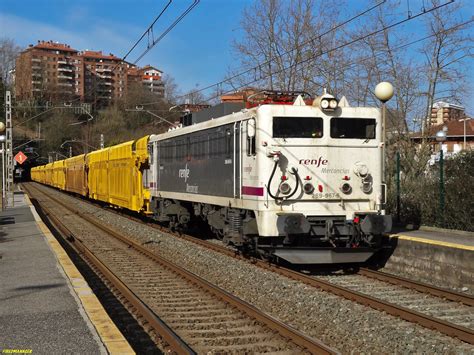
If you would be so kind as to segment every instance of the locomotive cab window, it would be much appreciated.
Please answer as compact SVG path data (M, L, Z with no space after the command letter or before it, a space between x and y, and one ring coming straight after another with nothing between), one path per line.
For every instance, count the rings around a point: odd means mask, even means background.
M323 135L323 119L319 117L273 117L273 138L321 138Z
M354 118L332 118L330 124L330 130L331 138L350 139L375 139L376 119Z

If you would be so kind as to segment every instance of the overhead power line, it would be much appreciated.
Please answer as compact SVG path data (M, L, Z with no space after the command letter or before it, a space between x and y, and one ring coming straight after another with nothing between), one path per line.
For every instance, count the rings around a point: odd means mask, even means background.
M134 61L134 65L141 59L159 42L180 22L181 22L183 18L197 6L200 0L194 0L192 4L170 25L167 29L163 31L161 35L156 39L153 38L153 28L154 22L147 30L144 34L140 40L142 39L145 34L152 35L152 40L148 42L147 49Z
M220 88L224 83L230 82L235 79L246 74L254 71L272 62L278 58L281 58L299 49L303 48L309 44L314 44L314 40L319 40L323 37L350 23L358 18L363 16L385 3L388 0L381 0L376 4L353 16L336 25L330 29L323 33L313 37L302 43L293 47L293 48L276 56L272 57L265 61L260 63L253 67L246 69L241 72L216 83L194 91L185 95L179 96L178 99L183 98L188 95L205 91L214 87ZM148 103L144 103L139 105L149 105L157 103L155 102Z
M441 8L451 3L455 0L450 0L450 1L433 7L429 9L423 9L423 11L404 19L383 27L382 28L369 33L330 49L322 52L319 52L307 58L297 62L289 65L283 68L264 75L257 79L251 80L240 86L231 90L226 92L227 93L246 87L267 77L271 75L274 75L308 62L322 56L333 52L361 41L367 38L383 32L396 27ZM218 83L209 87L214 87L220 85L226 81L222 81ZM206 100L211 100L219 96L212 96ZM197 93L203 90L197 90L189 94Z
M171 4L173 0L169 0L169 2L167 3L159 14L145 31L142 35L124 56L122 59L124 61L133 50L135 49L145 36L150 35L150 32L153 33L153 27L158 20L168 8Z
M199 4L200 0L195 0L176 18L173 23L166 28L159 36L158 38L154 39L154 27L157 22L169 8L173 0L169 0L167 4L165 5L157 16L140 37L120 60L112 69L113 74L117 69L135 49L143 40L146 36L148 42L147 47L138 57L132 64L135 64L141 59L159 42L190 12ZM97 85L92 91L87 94L91 96L97 93ZM96 98L93 103L93 104L97 103L98 99ZM71 101L79 101L80 97L76 99Z
M429 9L424 9L419 13L410 17L396 22L386 26L338 46L332 48L324 52L320 52L308 58L266 75L260 78L246 82L246 83L229 91L221 93L218 95L207 98L208 101L216 98L223 94L244 88L270 75L274 75L299 65L304 64L316 58L353 44L392 28L396 27L402 24L415 19L416 18L429 13L452 3L454 0L453 0ZM474 22L472 18L471 20L455 25L449 28L404 44L395 48L395 50L401 49L428 39L440 34L460 28ZM221 81L221 82L211 85L208 88L216 87L225 81ZM196 90L188 94L189 95L203 91L203 89ZM358 62L361 62L370 58L366 58L364 59L359 59ZM355 62L348 65L348 66L358 64ZM155 104L154 103L140 104L143 105ZM187 97L184 95L177 98ZM171 118L171 115L170 115L165 118Z

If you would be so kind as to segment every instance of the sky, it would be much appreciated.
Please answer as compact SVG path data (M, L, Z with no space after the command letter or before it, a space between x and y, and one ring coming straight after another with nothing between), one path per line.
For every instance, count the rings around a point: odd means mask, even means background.
M102 50L105 54L112 53L122 58L148 27L168 2L168 0L42 0L0 0L0 37L10 38L23 48L40 40L50 40L66 43L78 50ZM250 0L201 0L195 8L137 64L141 66L150 64L172 76L182 91L189 91L197 86L202 87L221 81L231 68L239 68L238 63L232 50L232 41L241 38L242 34L240 23L243 8L254 2ZM193 0L174 0L168 9L155 25L154 31L156 38L169 25L191 4ZM369 7L372 1L368 0L347 0L347 5L341 11L347 13L347 17ZM410 11L416 13L427 0L400 0L399 15L404 16L407 11L407 4L411 5ZM460 0L467 3L464 18L472 18L474 11L474 0ZM416 34L420 19L401 29L407 33ZM128 56L127 61L134 62L145 48L139 47ZM474 80L472 69L466 68L467 74ZM474 114L474 104L469 104L469 110Z

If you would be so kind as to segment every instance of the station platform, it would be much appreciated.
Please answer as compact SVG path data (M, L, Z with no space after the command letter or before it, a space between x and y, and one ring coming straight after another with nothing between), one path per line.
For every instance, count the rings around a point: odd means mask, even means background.
M406 240L411 240L417 242L463 249L474 251L474 232L455 231L453 230L443 229L431 227L422 227L417 230L395 230L390 237Z
M66 253L36 213L27 196L18 190L6 206L13 206L3 210L0 215L0 353L29 353L52 354L58 353L81 354L134 354L133 350L112 321Z
M422 227L417 230L395 230L391 235L387 236L387 242L392 248L383 258L383 271L396 273L407 277L449 288L474 295L474 233L470 232L457 231L428 227Z

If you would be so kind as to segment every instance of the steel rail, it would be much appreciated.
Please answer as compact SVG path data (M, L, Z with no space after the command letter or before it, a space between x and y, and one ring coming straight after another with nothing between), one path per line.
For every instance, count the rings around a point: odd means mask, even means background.
M424 327L438 331L451 337L455 337L469 344L474 344L474 330L448 322L441 319L429 316L411 309L381 300L365 294L336 285L330 283L323 280L307 276L298 272L273 265L264 264L260 265L270 271L276 272L293 279L343 297L345 298L370 307L377 310L382 311L410 322L416 323Z
M254 258L248 258L243 256L236 251L187 235L172 233L172 235L194 243L201 246L229 256L235 258L248 261L266 270L280 274L289 278L323 290L377 310L382 311L410 322L416 323L424 327L438 331L451 337L455 337L470 344L474 344L474 331L466 327L461 326L433 317L424 314L408 308L393 304L353 290L332 284L326 281L309 276L293 270L282 267ZM166 228L160 227L156 227L156 224L148 223L148 225L163 231L170 233Z
M131 290L98 258L94 254L82 241L82 240L74 235L47 207L41 206L36 206L41 209L45 217L47 217L57 230L79 254L84 256L119 292L136 310L137 314L145 319L157 334L169 345L172 350L178 354L196 354L196 352L191 348L170 328ZM22 186L33 199L30 187L26 188ZM50 195L48 197L54 200Z
M255 307L222 289L214 285L197 275L177 265L170 262L117 231L109 227L105 226L98 221L86 214L80 212L60 201L54 197L48 195L48 197L66 209L74 213L78 216L127 245L129 247L133 248L157 263L170 270L213 295L243 312L252 318L266 325L267 327L276 331L285 338L290 340L295 344L305 349L314 354L339 354L336 350L329 347L324 344L319 340L312 338L289 326L269 315L261 311Z
M292 279L323 290L377 310L382 311L410 322L416 323L424 327L435 330L452 337L455 337L470 344L474 344L474 330L448 322L441 319L429 316L417 311L378 299L368 295L346 288L332 284L326 281L309 276L293 270L282 267L254 258L248 258L240 254L225 247L218 245L187 235L179 235L175 233L173 235L201 246L237 259L245 260L269 271L275 272ZM451 291L440 289L437 291L435 287L415 282L406 279L405 283L406 287L416 289L422 292L428 293L451 300L461 302L472 306L474 299L472 296L460 294ZM426 285L426 291L422 288ZM157 227L162 230L165 228ZM149 225L154 226L151 222Z
M366 268L359 268L358 274L375 279L396 285L398 285L424 293L430 294L437 297L444 298L451 301L462 303L468 306L474 306L474 297L469 295L453 291L451 291L438 287L405 278L399 276L386 273Z

